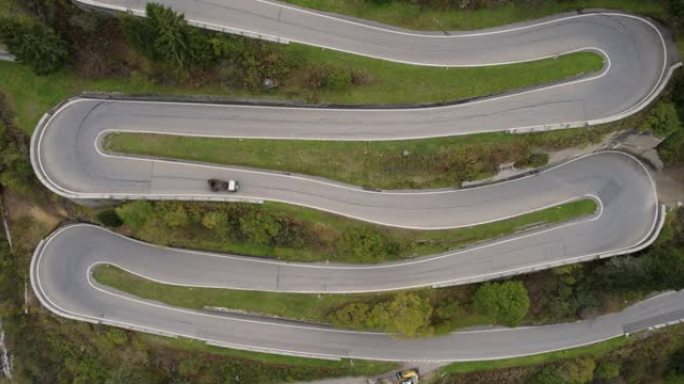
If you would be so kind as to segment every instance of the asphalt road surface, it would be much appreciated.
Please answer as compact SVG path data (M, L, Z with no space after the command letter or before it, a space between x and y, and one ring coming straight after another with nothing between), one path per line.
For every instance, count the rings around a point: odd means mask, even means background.
M463 331L444 336L419 339L407 339L379 333L347 331L263 318L186 310L137 299L98 285L89 278L90 268L98 263L111 263L127 267L131 265L160 266L178 263L178 271L200 269L203 260L195 260L199 255L189 255L179 260L168 261L164 250L135 242L95 226L87 225L76 225L62 228L41 243L32 262L31 279L35 292L47 308L59 315L84 321L108 324L130 329L167 335L177 335L204 340L215 345L259 351L325 358L355 358L404 361L457 361L493 359L531 354L588 344L649 327L679 320L684 310L684 292L670 293L642 302L619 313L602 316L595 319L554 325L511 328L495 328L476 331Z
M237 348L320 357L447 361L511 357L581 345L679 319L684 306L683 294L673 293L642 303L620 313L576 323L481 332L461 332L431 339L405 340L386 335L342 331L270 320L200 313L142 301L92 284L89 269L98 263L110 263L152 279L173 284L294 292L360 292L467 283L629 252L645 247L656 237L663 220L650 173L637 159L613 151L584 157L533 176L476 189L420 191L373 191L300 175L104 154L99 146L106 133L122 131L251 138L337 140L386 140L457 135L488 131L525 131L584 126L619 119L641 110L662 90L678 60L666 32L648 20L610 12L571 15L473 33L417 33L337 18L266 1L218 1L161 1L183 11L195 24L283 41L300 42L389 60L427 65L470 66L526 61L587 49L603 55L606 63L602 73L526 91L442 107L397 109L337 109L242 105L226 105L76 98L68 101L43 118L32 138L31 160L38 177L55 193L78 200L147 198L158 199L280 201L320 209L380 224L421 229L452 228L493 221L588 196L602 207L594 217L536 230L453 253L406 262L367 266L295 264L161 248L134 242L93 226L67 226L55 232L37 248L31 267L31 282L43 305L61 316L163 334L187 336ZM207 191L206 178L239 178L243 188L235 195L217 195ZM106 8L124 6L142 10L144 1L97 1Z

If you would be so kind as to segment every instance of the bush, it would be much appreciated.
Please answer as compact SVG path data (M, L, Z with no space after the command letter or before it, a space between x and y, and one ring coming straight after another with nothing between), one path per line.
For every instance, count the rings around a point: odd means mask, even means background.
M262 245L271 245L273 241L280 231L281 227L279 222L272 215L260 212L251 211L239 218L240 231L243 235L255 243Z
M414 336L420 333L426 332L429 327L432 313L432 307L428 299L413 293L400 293L395 296L393 300L383 306L383 315L389 317L389 322L386 324L385 329L392 332L396 332L406 336Z
M619 376L621 367L621 363L618 361L606 361L598 364L594 372L594 376L599 379L606 380L614 379Z
M99 212L96 217L102 224L108 227L120 227L123 223L122 219L119 216L114 209L108 209Z
M395 332L407 336L414 336L420 333L428 333L430 329L430 320L433 309L428 299L415 293L402 292L394 295L392 299L371 305L363 302L350 303L335 311L331 316L331 321L338 326L356 329L380 329L391 332Z
M127 203L120 207L116 208L116 212L123 222L125 224L135 230L140 230L144 227L146 223L155 213L154 209L148 201L141 200L137 200L132 202Z
M172 203L173 205L163 213L163 222L171 228L178 228L186 226L189 222L188 215L183 205L178 203Z
M357 259L365 261L375 261L384 259L391 255L395 255L398 251L398 246L392 242L379 232L373 231L366 227L356 228L346 231L342 237L340 247L341 251Z
M670 18L670 23L673 28L677 30L681 30L683 26L684 22L684 0L667 0L668 13Z
M680 161L684 160L684 131L680 130L667 137L667 139L660 144L657 149L659 156L663 161L666 164L670 165Z
M674 132L681 131L682 127L675 105L670 102L660 102L647 112L644 122L640 128L642 130L650 131L659 136L664 137L668 136Z
M330 91L335 91L337 92L347 90L351 87L353 79L352 75L349 71L342 69L333 69L327 76L325 80L325 88Z
M534 152L527 154L525 158L515 162L515 167L520 168L538 168L544 166L548 163L549 158L548 154L544 153Z
M473 306L475 310L499 322L510 326L514 326L520 323L527 313L530 305L530 302L527 291L522 282L516 281L507 281L500 283L486 283L481 285L477 290L473 299Z
M684 347L675 351L670 358L667 368L667 372L670 374L680 375L678 376L684 375Z
M533 384L581 384L590 383L593 379L593 373L596 366L593 358L579 358L572 360L565 361L559 365L547 366L543 368L530 380L526 383Z
M526 382L526 384L572 384L564 378L563 373L558 367L552 366L548 366L543 368L535 375L531 379Z
M30 66L36 74L43 75L54 72L62 68L66 62L69 55L69 49L67 43L57 34L53 30L42 24L5 18L0 21L0 38L6 45L10 53L16 56L17 61Z

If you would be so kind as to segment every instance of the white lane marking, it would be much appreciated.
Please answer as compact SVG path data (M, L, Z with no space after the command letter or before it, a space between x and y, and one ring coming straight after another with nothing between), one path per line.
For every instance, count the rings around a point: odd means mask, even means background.
M661 37L662 39L662 36ZM642 164L642 166L643 166L643 165Z
M312 352L290 351L282 349L261 347L227 342L198 336L194 334L188 334L180 332L173 332L157 328L141 326L133 323L107 319L67 311L51 301L42 288L40 280L34 277L39 274L38 270L45 248L41 246L42 242L36 250L37 254L32 258L31 268L32 284L41 303L55 313L66 318L100 324L106 324L129 329L173 337L178 336L194 339L225 347L298 356L325 358L345 358L366 359L386 361L393 361L397 359L379 356L349 353L345 355L325 354ZM544 353L585 346L625 335L624 331L608 335L598 339L535 352L500 356L470 358L421 359L412 361L456 362L495 360L534 355ZM219 317L234 321L243 321L227 315L218 316L167 306L161 306L165 310L179 310L184 312L198 315ZM127 296L114 295L123 300L131 300L144 305L155 305L152 303ZM467 331L455 332L450 335L462 333L487 333L493 330L483 330L481 331ZM263 322L267 326L280 326L285 325L277 322ZM64 227L54 232L45 240L50 240L55 234L68 227ZM533 327L521 327L516 330L523 330ZM98 288L88 281L92 288ZM342 330L334 330L338 332L349 332ZM105 289L104 293L113 294ZM329 329L315 328L325 331ZM38 285L38 289L34 284L34 281ZM644 300L645 302L655 298ZM375 333L366 333L376 335Z

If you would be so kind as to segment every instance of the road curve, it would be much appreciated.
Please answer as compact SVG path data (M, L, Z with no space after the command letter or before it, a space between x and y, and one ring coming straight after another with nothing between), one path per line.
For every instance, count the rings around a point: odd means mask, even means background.
M179 263L176 267L188 271L198 268L195 255L171 262L165 259L169 255L159 248L134 242L96 226L80 224L63 227L41 242L32 260L31 269L31 283L38 297L45 307L62 317L170 336L182 336L202 340L214 345L265 352L322 358L353 358L396 361L462 361L495 359L539 353L584 345L677 321L684 317L684 292L669 293L645 301L617 313L601 316L595 319L553 325L457 332L449 335L422 339L407 339L380 333L347 331L270 319L188 310L139 299L100 285L90 279L90 269L100 263L124 264L134 261L137 265L160 266Z
M348 357L384 360L476 360L525 355L591 343L632 330L680 319L684 304L680 293L665 295L618 313L583 322L488 332L465 332L423 340L403 340L380 334L367 334L188 311L139 300L91 284L89 270L95 263L111 263L147 277L172 284L296 292L355 292L467 283L641 249L655 239L663 220L650 173L638 160L618 152L606 152L584 157L529 177L476 189L420 191L370 191L317 178L240 168L106 154L99 148L103 135L119 131L248 138L335 140L387 140L458 135L489 131L523 131L585 126L620 119L644 108L666 84L678 60L665 31L645 18L606 12L566 16L473 33L418 33L342 19L262 0L224 1L161 1L183 11L192 22L215 29L227 27L284 41L294 41L401 62L445 66L472 66L527 61L586 49L603 55L607 62L602 73L549 86L447 106L398 109L354 109L184 103L74 98L44 117L31 138L31 161L40 180L54 192L72 199L125 199L272 200L307 206L385 225L427 229L460 227L501 219L583 197L595 198L602 208L594 217L530 232L457 252L413 261L370 266L296 264L167 249L137 243L93 226L69 226L56 231L38 247L32 261L30 282L45 307L62 316L169 335L180 335L238 348L321 357ZM208 194L205 182L208 177L239 178L244 187L236 196ZM145 1L103 0L78 0L111 9L124 5L140 10Z
M252 179L249 170L240 175L247 196L258 185L274 194L286 194L291 203L338 211L361 219L389 222L393 219L410 224L462 223L466 220L478 220L491 209L491 215L511 209L536 209L541 206L584 197L594 199L601 207L594 216L547 228L533 230L516 236L429 258L370 266L298 264L229 256L219 257L193 252L145 247L135 252L121 252L119 245L111 244L98 252L111 252L110 260L118 260L117 265L155 280L181 285L218 287L269 291L346 293L390 290L429 286L462 284L592 259L633 252L653 240L659 229L659 208L654 184L649 172L637 159L620 152L600 152L547 170L534 176L478 188L434 192L389 194L365 191L335 184L320 184L305 178L259 173ZM205 187L204 167L191 168L179 173L178 163L170 163L174 182L189 180L188 185ZM76 247L85 247L91 237L84 237L84 242L71 242ZM145 253L160 253L155 257L146 258L138 256ZM371 207L363 201L374 201L379 205ZM141 169L140 165L132 163L129 168ZM446 216L436 215L435 210Z

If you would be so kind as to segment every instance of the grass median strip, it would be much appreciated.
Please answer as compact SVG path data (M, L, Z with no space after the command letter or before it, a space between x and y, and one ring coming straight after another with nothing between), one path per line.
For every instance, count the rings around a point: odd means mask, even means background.
M362 308L385 306L397 300L418 300L430 309L424 324L408 333L424 335L447 332L460 327L493 323L492 320L472 310L471 303L473 285L438 289L427 288L398 292L341 295L282 293L174 286L153 282L129 273L114 266L103 265L95 268L93 274L97 282L137 296L162 302L171 305L196 309L234 310L270 316L321 323L332 323L339 326L366 330L372 322L355 323L348 320L347 311L360 310L367 314L378 312ZM593 212L596 207L592 200L583 200L535 213L544 215L546 221L558 221ZM402 241L414 246L413 252L432 253L447 245L441 244L436 247L424 238L418 241L415 237L416 233L440 233L444 236L455 231L401 231L409 234L413 232L414 238L395 233L397 242ZM320 224L319 219L323 223L344 231L350 220L311 210L305 219ZM178 232L169 233L176 243L182 236L191 248L198 248L197 239L213 238L205 234L200 235L179 227ZM540 217L531 216L516 222L508 222L498 229L513 231L525 228L526 224L537 225ZM390 258L388 254L378 260L377 255L354 254L345 261L382 261ZM270 212L290 213L296 215L299 210L290 206L276 205ZM454 239L448 238L441 240L455 244L465 239L456 235ZM475 236L493 236L492 232L484 231ZM218 241L209 245L223 246L230 243ZM294 256L303 253L290 248L289 253ZM262 249L245 242L245 248ZM375 245L365 252L378 251L379 247ZM338 221L329 221L326 215L334 217ZM491 224L478 226L480 231ZM465 237L473 241L469 234ZM161 209L159 215L165 215ZM464 229L467 234L471 229ZM266 253L269 248L262 248Z
M103 144L105 151L222 164L235 165L292 172L323 177L361 186L382 189L403 189L457 187L464 181L477 180L495 175L499 170L500 164L515 163L523 165L540 151L550 151L599 142L606 133L617 128L617 124L593 128L561 130L534 134L514 135L503 133L492 133L453 137L413 140L369 142L313 141L297 140L264 140L192 137L156 134L124 133L114 133L107 135Z

